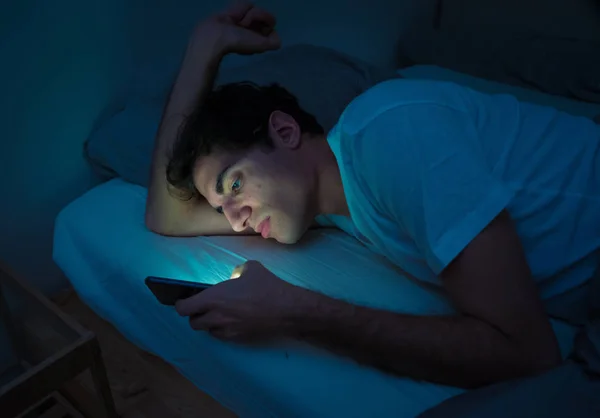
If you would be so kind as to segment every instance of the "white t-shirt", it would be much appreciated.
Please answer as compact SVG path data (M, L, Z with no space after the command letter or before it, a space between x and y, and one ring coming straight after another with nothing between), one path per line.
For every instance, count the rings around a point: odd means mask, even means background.
M419 280L440 284L439 273L505 208L514 220L535 280L539 283L543 298L559 294L588 280L597 266L600 243L600 128L589 119L568 115L552 108L523 103L508 95L486 95L452 83L399 79L381 83L361 95L350 104L328 136L328 141L338 161L352 222L338 217L328 218Z

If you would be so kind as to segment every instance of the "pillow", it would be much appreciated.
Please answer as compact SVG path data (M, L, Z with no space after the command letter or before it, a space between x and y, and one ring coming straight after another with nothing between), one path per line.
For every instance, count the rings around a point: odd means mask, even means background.
M375 67L359 60L327 48L307 45L295 45L267 55L242 67L222 69L217 76L216 86L241 81L251 81L260 85L278 83L295 95L303 109L315 116L326 132L332 128L348 103L361 93L377 83L399 76L396 72ZM87 158L97 173L110 177L120 177L132 183L148 187L152 152L155 136L160 120L168 87L164 87L163 94L143 95L139 92L131 98L124 109L100 125L86 141L84 150Z
M520 87L497 82L475 77L469 75L433 65L417 65L398 71L402 76L409 79L427 79L452 82L489 94L509 94L521 101L546 106L551 106L557 109L574 115L583 116L590 118L600 115L600 104L584 102Z

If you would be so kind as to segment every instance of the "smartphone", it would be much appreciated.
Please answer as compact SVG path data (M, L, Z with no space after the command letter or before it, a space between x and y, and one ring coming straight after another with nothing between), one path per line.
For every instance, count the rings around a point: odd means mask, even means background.
M188 298L212 286L211 284L179 280L173 279L150 276L145 279L146 285L162 305L174 306L177 300Z

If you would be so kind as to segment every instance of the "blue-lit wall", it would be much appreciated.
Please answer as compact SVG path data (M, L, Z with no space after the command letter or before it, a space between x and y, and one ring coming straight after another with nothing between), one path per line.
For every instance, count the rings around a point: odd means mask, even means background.
M0 143L0 257L45 290L60 286L59 271L51 262L53 220L60 208L90 187L94 182L82 156L82 144L97 118L117 96L131 67L126 39L125 24L126 13L122 2L118 0L92 1L60 0L50 1L16 0L0 3L0 116L1 120Z
M0 116L1 120L0 145L0 257L44 290L55 290L66 283L51 260L53 221L59 210L97 182L82 156L82 145L97 121L123 103L131 77L141 63L155 62L162 57L173 62L183 48L190 28L198 18L218 9L229 2L192 0L158 1L129 0L49 1L15 0L0 4ZM434 0L309 0L305 1L272 0L256 2L277 15L284 44L311 43L332 47L380 65L393 66L399 61L398 47L400 39L410 43L409 34L420 27L427 29L431 24ZM234 58L229 64L240 62Z

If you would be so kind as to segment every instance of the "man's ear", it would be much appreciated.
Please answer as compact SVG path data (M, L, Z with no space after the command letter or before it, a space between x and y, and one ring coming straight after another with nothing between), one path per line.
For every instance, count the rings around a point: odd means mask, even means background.
M296 149L300 146L302 139L302 133L300 127L293 117L281 111L273 111L269 118L269 136L272 140L274 145L277 147L292 149Z

